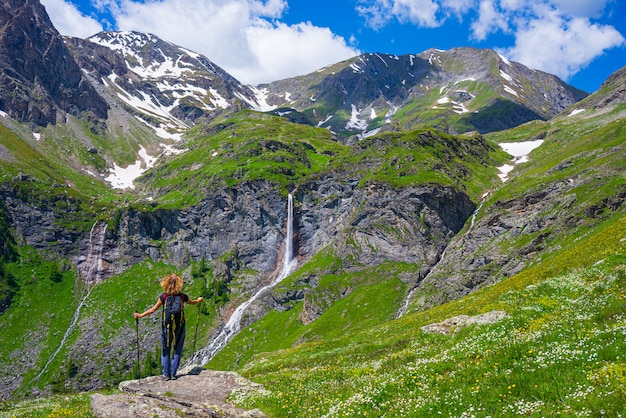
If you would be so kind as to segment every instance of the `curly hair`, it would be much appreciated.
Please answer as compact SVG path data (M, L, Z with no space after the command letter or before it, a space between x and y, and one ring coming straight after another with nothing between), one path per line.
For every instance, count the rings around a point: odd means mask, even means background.
M174 295L178 294L182 292L183 283L183 279L179 275L175 274L170 274L165 276L162 280L160 284L164 291L166 293L170 295Z

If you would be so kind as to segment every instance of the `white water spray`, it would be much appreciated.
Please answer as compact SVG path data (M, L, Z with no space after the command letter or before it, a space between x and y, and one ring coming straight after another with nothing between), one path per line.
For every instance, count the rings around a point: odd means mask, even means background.
M80 312L91 292L93 288L90 283L97 283L100 277L102 268L102 258L104 239L108 225L104 222L101 223L100 235L97 244L94 241L95 234L94 231L99 222L97 220L93 225L90 231L89 243L87 253L87 261L90 261L87 277L82 280L87 284L86 293L79 303L74 313L72 320L55 352L51 355L44 366L35 379L39 379L47 369L48 367L56 357L64 345L71 332L73 331L80 316Z
M274 287L295 270L297 262L293 252L293 197L289 193L288 200L286 234L285 239L283 257L280 273L269 284L262 287L249 299L237 307L219 333L210 343L207 347L199 351L195 354L191 361L192 364L196 358L201 358L200 365L204 365L210 361L227 343L227 342L239 332L241 328L241 320L246 309L265 292Z

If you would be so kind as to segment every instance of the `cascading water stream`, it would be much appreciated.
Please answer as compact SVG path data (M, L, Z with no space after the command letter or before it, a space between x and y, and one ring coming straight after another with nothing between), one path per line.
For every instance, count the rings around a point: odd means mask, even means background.
M417 288L417 284L407 295L404 300L402 307L397 311L394 318L397 319L403 316L407 309L408 309L409 303L413 295ZM446 247L442 253L436 264L433 267L426 275L422 281L426 280L437 268L442 261L444 260L446 252L448 247Z
M508 174L517 164L527 162L529 153L542 144L543 140L530 141L507 143L503 143L499 144L503 149L514 157L513 165L506 164L498 169L502 172L498 175L504 183L508 180ZM485 201L491 192L488 191L483 194L479 205L472 215L469 228L464 234L468 235L474 226L477 217L482 208ZM405 312L408 307L409 302L417 288L417 285L408 293L404 301L403 305L398 311L395 316L396 319L401 317ZM445 257L446 247L435 266L431 269L424 279L425 280L431 273L435 271L437 267Z
M402 306L396 313L395 318L397 319L401 317L405 313L408 308L411 299L413 295L417 288L416 286L412 289L411 289L405 298ZM470 225L465 233L466 235L470 232L474 225L477 216L482 208L484 202L491 192L488 191L483 194L480 203L472 215ZM446 247L435 265L427 274L422 281L426 280L437 268L444 259L448 247Z
M227 343L227 342L239 332L241 328L241 320L246 309L265 292L274 287L290 274L292 273L297 265L297 261L293 252L293 197L289 193L288 200L286 234L285 239L283 257L280 273L274 278L270 284L262 287L249 299L237 307L217 336L203 349L195 353L190 363L197 364L196 359L200 359L200 365L204 365L210 361Z
M39 379L47 369L50 364L56 357L64 345L71 332L73 331L80 316L80 312L91 292L93 288L92 283L97 283L100 277L102 269L102 257L105 233L108 226L105 222L101 222L102 227L99 232L100 233L98 241L94 246L95 229L99 221L95 221L90 231L89 243L87 253L87 262L89 262L89 269L87 275L83 280L87 285L85 294L79 303L74 313L72 320L55 352L51 355L46 363L35 379Z

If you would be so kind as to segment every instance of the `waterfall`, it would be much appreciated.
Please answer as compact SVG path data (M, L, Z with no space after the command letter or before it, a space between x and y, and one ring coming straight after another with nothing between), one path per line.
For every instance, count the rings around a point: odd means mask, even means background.
M297 261L293 253L293 197L291 193L288 196L287 221L283 260L281 272L276 282L277 283L281 281L289 275L296 267Z
M262 287L249 299L237 307L217 336L203 349L195 353L190 363L194 363L195 358L201 359L200 364L204 365L210 361L227 343L227 342L239 332L241 328L241 320L246 309L265 292L274 287L295 270L297 262L293 252L293 197L291 193L288 195L287 218L286 233L285 238L283 256L279 274L268 284Z
M491 191L488 191L483 194L480 202L478 207L477 208L474 212L471 219L470 225L466 234L468 234L474 226L476 218L482 208L483 205L486 199L489 195Z
M72 319L59 345L53 354L49 358L44 366L35 379L39 379L51 363L56 357L64 345L71 332L73 331L80 316L80 312L91 292L93 288L92 284L97 283L100 278L102 267L102 258L104 239L107 227L106 222L102 222L96 221L92 226L90 233L86 259L89 267L87 277L82 279L87 285L87 291L79 303L75 311ZM97 241L93 239L97 236L96 227L99 223L103 226L100 229L100 235Z

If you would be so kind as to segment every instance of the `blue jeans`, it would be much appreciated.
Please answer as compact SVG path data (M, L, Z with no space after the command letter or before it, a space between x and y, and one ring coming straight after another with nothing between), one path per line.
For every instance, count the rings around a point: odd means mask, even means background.
M173 377L175 376L180 363L186 332L185 324L183 323L177 330L169 330L165 327L163 327L161 336L162 350L162 365L163 375L167 377ZM173 357L172 354L172 348L173 350Z

